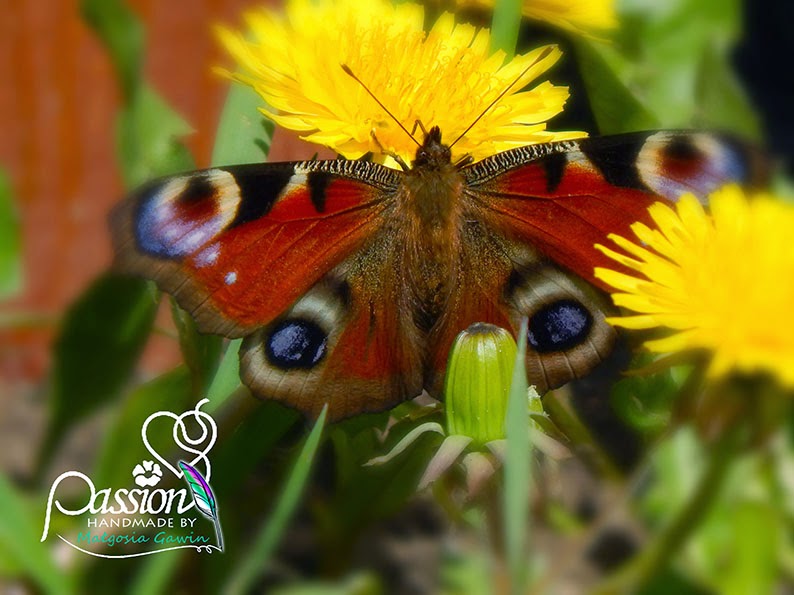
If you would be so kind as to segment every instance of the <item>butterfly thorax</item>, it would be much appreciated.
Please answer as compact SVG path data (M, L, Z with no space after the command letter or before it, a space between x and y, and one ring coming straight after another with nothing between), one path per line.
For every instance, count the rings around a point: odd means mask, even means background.
M432 324L443 309L457 277L460 249L461 198L463 193L464 180L459 171L452 163L450 148L442 143L438 128L431 128L418 152L412 168L405 173L403 186L400 193L400 205L404 230L403 254L404 270L407 274L406 282L414 295L415 301L422 311L423 326Z

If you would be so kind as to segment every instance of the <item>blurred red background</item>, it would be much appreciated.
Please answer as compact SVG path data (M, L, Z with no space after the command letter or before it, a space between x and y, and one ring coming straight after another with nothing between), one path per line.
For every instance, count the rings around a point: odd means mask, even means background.
M7 382L38 380L48 369L48 351L59 316L97 274L110 264L110 244L106 226L107 211L124 193L115 154L115 123L121 100L116 77L102 45L80 18L78 1L13 0L0 19L0 166L10 177L22 223L25 285L21 295L0 304L0 312L45 314L45 323L39 327L0 331L0 377ZM218 118L230 83L211 72L211 66L227 63L211 32L212 23L241 24L241 12L249 6L276 3L259 0L184 0L172 3L153 0L130 0L129 5L141 20L146 32L145 78L196 131L184 139L200 168L208 165ZM179 360L174 341L163 341L147 358L149 368L161 368ZM274 145L273 159L301 158L315 152L285 137Z

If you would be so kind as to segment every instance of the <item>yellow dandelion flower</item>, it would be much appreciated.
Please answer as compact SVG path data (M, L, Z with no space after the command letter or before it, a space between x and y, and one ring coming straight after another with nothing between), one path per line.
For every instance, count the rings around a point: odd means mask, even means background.
M524 0L522 6L522 13L527 18L544 21L568 31L581 35L592 37L594 33L616 28L618 24L614 0ZM492 9L494 5L494 0L458 0L458 5Z
M646 342L646 346L654 352L665 353L702 348L712 354L710 372L713 377L737 370L743 372L765 371L773 374L786 386L794 386L794 207L766 195L753 196L750 201L737 186L729 186L711 195L711 214L707 214L694 196L686 194L673 209L662 203L655 203L649 210L657 229L653 230L639 222L631 227L639 243L614 235L609 238L627 254L618 253L602 246L596 247L619 263L641 275L634 276L606 269L596 269L596 276L618 290L613 296L615 304L638 313L609 320L613 324L632 329L664 327L675 331L665 338Z
M514 89L520 89L536 79L562 56L558 48L540 48L505 63L504 53L489 54L489 31L455 23L452 14L444 13L427 34L423 29L423 7L407 2L393 5L386 0L290 0L284 16L263 8L245 15L250 33L244 34L221 28L218 32L220 40L241 68L234 78L252 87L268 104L261 111L283 127L300 132L305 140L326 146L349 158L358 158L369 152L381 153L371 136L373 132L384 149L412 161L417 146L364 89L341 69L344 63L409 131L418 119L426 128L438 124L447 142L454 140L503 91L520 76ZM548 132L545 121L562 111L569 90L544 81L528 91L506 94L454 148L458 155L469 154L478 159L516 146L584 136L581 132Z

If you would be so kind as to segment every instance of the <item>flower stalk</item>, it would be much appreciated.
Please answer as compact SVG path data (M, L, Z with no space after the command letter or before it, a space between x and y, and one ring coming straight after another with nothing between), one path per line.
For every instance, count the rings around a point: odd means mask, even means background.
M744 427L738 426L721 435L720 439L712 445L706 466L697 483L692 494L681 509L675 514L668 524L657 533L649 544L620 570L595 589L594 595L618 595L637 592L655 576L664 570L675 555L698 528L711 510L720 493L746 433Z

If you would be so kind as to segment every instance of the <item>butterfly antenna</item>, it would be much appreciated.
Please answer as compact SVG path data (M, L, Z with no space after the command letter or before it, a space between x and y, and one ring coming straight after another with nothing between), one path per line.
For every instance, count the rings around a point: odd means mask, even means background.
M518 82L530 69L543 60L552 52L555 46L547 46L538 58L525 68L518 77L493 100L479 115L449 146L450 148L463 138L485 114L489 112Z
M418 146L422 146L407 129L394 115L370 90L352 71L346 64L341 64L341 67L344 71L347 74L360 84L362 87L374 100L414 142Z

